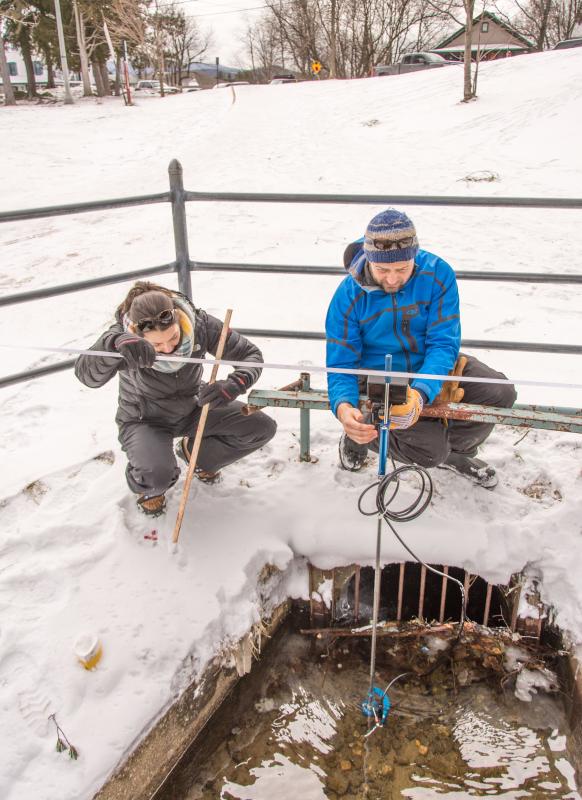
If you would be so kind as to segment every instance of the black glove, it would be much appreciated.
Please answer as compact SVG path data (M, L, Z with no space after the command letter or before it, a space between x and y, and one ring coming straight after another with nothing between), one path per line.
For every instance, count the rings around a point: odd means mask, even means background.
M233 401L247 390L246 384L243 378L232 375L228 379L215 381L213 384L206 384L202 385L199 393L198 401L199 407L209 403L210 409L218 408L227 404Z
M144 338L132 333L123 333L116 337L114 343L115 349L123 356L127 370L136 370L140 368L151 367L155 361L156 353L152 344Z

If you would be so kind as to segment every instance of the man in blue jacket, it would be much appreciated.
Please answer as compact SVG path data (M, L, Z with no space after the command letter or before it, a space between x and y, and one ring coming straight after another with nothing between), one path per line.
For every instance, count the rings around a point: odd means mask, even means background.
M409 382L405 404L391 407L390 454L399 461L428 467L441 466L454 470L487 488L493 488L497 482L495 470L476 456L477 450L495 426L488 423L449 421L448 425L437 418L419 418L424 405L433 402L444 382L422 378L422 374L450 374L457 364L455 373L473 377L506 378L471 356L459 356L461 333L458 290L454 271L443 259L419 248L415 227L406 214L390 208L372 218L364 238L350 245L343 256L347 274L333 296L326 319L327 363L329 367L383 370L385 354L392 354L392 370L421 374ZM345 430L340 443L340 463L346 470L357 471L365 465L368 447L377 451L377 429L365 419L358 406L359 393L364 384L354 375L328 374L328 388L331 408ZM461 379L454 399L471 403L511 408L517 397L513 385L468 383Z

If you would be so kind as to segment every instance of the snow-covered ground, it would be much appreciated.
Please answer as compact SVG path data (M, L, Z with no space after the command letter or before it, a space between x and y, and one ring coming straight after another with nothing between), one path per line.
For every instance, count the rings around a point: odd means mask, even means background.
M287 592L307 595L305 558L323 567L374 560L375 525L357 513L356 498L375 472L353 475L337 469L338 423L327 413L312 414L312 449L318 463L298 463L298 412L276 411L279 433L267 449L226 470L221 486L194 486L176 554L168 545L181 493L181 482L171 494L166 520L156 521L159 543L144 538L152 526L137 512L125 483L114 421L116 385L88 391L69 372L2 390L2 481L0 489L0 707L2 711L0 796L8 800L89 798L160 713L215 654L246 631L259 612L254 580L266 562L288 571ZM460 68L390 78L240 88L233 103L231 92L203 92L165 98L143 98L135 108L126 109L116 100L79 102L73 107L0 108L1 210L165 191L170 158L182 161L187 189L345 193L465 194L469 196L581 196L582 51L548 52L480 66L479 101L462 105ZM529 564L543 576L543 598L556 606L559 624L582 643L581 436L498 428L483 451L500 473L500 486L491 494L435 469L436 496L429 512L400 531L427 561L460 565L498 583ZM169 262L173 257L170 208L164 205L1 225L0 288L7 293ZM194 203L187 206L191 256L203 260L338 265L345 244L362 233L375 207ZM422 245L461 269L581 272L582 264L581 211L410 207ZM579 343L582 315L575 287L463 282L461 286L464 337ZM232 306L234 326L320 329L338 277L267 276L206 273L193 276L195 302L220 317ZM128 287L120 285L2 309L1 344L82 347L94 341ZM514 378L580 383L580 358L482 351L476 354ZM321 365L324 359L322 342L259 341L267 361ZM105 655L93 673L81 669L73 652L75 640L83 632L99 635ZM582 407L581 391L523 387L519 401ZM49 360L33 351L1 349L3 375ZM54 751L52 712L81 753L78 762ZM267 371L259 385L273 388L295 379L296 374ZM382 554L386 561L403 560L403 549L386 533ZM500 180L488 183L464 180L482 169L496 172Z

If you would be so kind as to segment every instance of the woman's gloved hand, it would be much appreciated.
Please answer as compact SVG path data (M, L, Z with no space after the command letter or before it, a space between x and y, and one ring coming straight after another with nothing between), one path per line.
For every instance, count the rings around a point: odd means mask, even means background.
M114 348L122 355L125 362L125 368L129 370L135 370L152 366L156 357L156 353L152 344L147 340L135 334L129 333L122 333L114 339Z
M408 385L406 395L406 402L402 404L392 406L390 410L390 429L407 429L416 423L420 416L424 403L422 394Z
M201 386L198 399L198 406L209 404L210 409L218 408L234 401L239 395L244 393L247 389L244 379L237 376L232 375L224 380L218 380L211 384L205 384Z

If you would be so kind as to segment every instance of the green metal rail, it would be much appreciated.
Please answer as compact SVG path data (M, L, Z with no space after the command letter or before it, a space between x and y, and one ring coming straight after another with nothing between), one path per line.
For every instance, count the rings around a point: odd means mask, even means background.
M534 428L582 434L582 409L534 405L516 405L510 409L463 403L448 403L435 406L425 406L421 415L427 417L462 420L507 425L523 428ZM331 411L327 391L310 388L310 373L302 373L298 382L281 390L252 390L248 397L247 414L265 407L291 408L300 410L300 461L310 461L310 411L319 410ZM365 407L366 397L360 397L360 404Z

